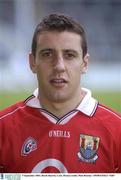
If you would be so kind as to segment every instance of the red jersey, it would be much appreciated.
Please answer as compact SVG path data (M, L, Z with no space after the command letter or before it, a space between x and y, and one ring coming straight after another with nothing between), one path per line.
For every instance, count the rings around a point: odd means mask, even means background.
M51 113L42 108L37 97L37 92L25 101L16 104L0 112L0 172L9 173L56 173L121 173L121 116L106 107L99 104L96 100L92 98L89 90L84 89L87 93L78 107L65 115L61 118L56 117Z

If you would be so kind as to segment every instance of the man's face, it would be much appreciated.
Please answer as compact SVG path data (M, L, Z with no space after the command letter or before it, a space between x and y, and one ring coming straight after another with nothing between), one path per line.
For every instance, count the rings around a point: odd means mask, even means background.
M44 32L38 36L36 54L35 58L31 53L30 56L30 65L33 72L37 74L39 88L40 98L41 100L41 96L47 100L53 102L64 102L69 99L73 97L78 95L80 91L80 84L81 74L83 74L86 70L87 68L88 58L87 54L83 59L82 52L81 43L81 39L79 35L75 33L71 32L63 31L65 32L53 32L49 31L51 32Z

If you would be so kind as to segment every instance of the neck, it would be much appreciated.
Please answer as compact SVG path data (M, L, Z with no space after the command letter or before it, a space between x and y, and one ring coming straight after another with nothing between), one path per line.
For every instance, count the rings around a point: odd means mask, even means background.
M81 90L80 90L78 94L78 96L75 96L71 98L70 99L63 102L55 102L49 101L46 99L41 98L42 96L39 97L39 100L42 107L50 112L59 118L60 118L72 110L73 110L79 105L86 93L85 91Z

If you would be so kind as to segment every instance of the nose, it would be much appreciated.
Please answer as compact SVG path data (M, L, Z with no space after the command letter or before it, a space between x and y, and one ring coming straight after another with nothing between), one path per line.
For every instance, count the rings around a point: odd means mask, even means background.
M65 70L65 64L64 59L62 55L60 55L56 57L54 61L54 69L59 72L64 72Z

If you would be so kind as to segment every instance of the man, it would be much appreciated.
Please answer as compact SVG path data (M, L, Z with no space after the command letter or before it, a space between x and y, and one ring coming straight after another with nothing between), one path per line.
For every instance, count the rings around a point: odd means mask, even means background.
M59 172L64 173L121 173L121 159L120 155L121 149L121 117L116 113L106 107L101 105L92 97L90 91L81 87L81 77L87 70L89 58L87 51L87 45L84 31L81 25L79 24L71 18L63 15L51 14L40 22L35 30L32 43L32 51L29 56L30 65L32 72L37 74L38 84L38 88L31 97L8 108L0 113L0 172L15 173L55 173Z

